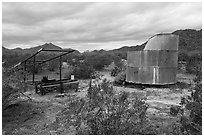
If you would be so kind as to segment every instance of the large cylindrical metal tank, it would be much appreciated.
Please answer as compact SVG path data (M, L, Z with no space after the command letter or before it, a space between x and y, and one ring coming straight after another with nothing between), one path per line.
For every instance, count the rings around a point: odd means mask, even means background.
M178 54L179 35L167 34L157 34L149 39L144 49L145 50L137 51L129 51L127 55L127 60L126 81L128 82L135 83L148 84L163 85L168 84L172 84L176 83L177 66Z

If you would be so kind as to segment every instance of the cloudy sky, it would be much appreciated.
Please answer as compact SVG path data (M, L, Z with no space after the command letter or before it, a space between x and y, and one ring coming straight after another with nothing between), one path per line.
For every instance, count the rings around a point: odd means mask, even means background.
M150 37L156 33L165 32L172 32L178 29L202 29L202 3L135 3L137 2L129 3L78 3L80 2L74 3L50 3L46 2L42 3L2 3L2 42L4 47L11 48L17 48L15 47L28 48L50 42L64 48L73 48L81 51L99 49L112 49L124 46L137 45L143 43Z

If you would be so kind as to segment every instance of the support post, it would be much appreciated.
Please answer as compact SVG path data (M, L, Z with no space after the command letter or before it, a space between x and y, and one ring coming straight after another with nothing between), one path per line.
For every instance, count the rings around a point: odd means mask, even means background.
M34 55L33 64L33 82L34 84L35 76L35 57Z
M26 80L26 62L24 62L24 84Z
M24 88L24 92L26 92L26 82L25 84L26 78L26 60L24 63L24 86L23 84Z
M60 92L62 95L63 91L63 84L61 80L62 80L62 75L61 77L62 73L61 75L62 67L62 56L60 56Z
M61 80L61 66L62 62L61 64L62 58L60 55L60 82Z

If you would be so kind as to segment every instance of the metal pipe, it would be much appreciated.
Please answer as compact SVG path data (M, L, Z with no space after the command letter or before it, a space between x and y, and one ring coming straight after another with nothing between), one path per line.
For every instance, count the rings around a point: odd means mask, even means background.
M46 60L37 60L34 62L39 63L44 62ZM27 61L25 62L32 63L33 63L33 61Z
M41 51L45 51L58 52L69 52L73 50L63 50L51 49L44 49Z
M74 52L76 50L71 50L73 51L70 51L66 53L60 55L52 58L44 61L40 63L39 64L39 65L44 63L55 59L70 53Z
M20 63L26 62L26 61L40 53L43 49L42 47L41 49L36 52L36 53L29 57L25 60Z
M26 77L26 62L24 62L24 83L25 85Z
M60 91L62 95L63 91L63 83L61 82L62 76L61 78L61 73L62 69L61 71L62 67L62 56L60 56Z
M62 57L60 55L60 82L61 80L61 65Z
M74 52L76 50L68 51L62 50L62 52L68 52L60 55L47 60L40 60L34 61L38 63L39 63L39 65L44 63L55 59L61 57L59 56L63 56L70 53ZM56 51L54 50L41 50L44 51ZM26 61L30 63L31 62L33 61Z
M34 84L35 74L35 57L34 55L33 66L33 82Z

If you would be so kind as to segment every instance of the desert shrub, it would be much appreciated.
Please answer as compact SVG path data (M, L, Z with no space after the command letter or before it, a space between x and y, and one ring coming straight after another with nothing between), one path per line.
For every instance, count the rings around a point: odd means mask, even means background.
M202 134L202 74L201 70L198 70L196 73L197 77L194 79L195 85L196 86L191 89L190 88L191 94L192 95L185 97L183 97L180 104L183 106L184 110L182 114L181 115L180 121L182 126L181 127L182 132L186 134Z
M6 61L4 62L6 63L2 64L3 67L8 68L14 66L14 65L19 63L20 62L24 60L31 55L29 53L23 54L18 54L14 52L9 53L11 52L6 53L8 52L3 52L2 55L2 60Z
M114 63L118 68L122 69L123 64L122 63L121 58L118 56L117 55L114 59Z
M114 84L120 85L124 84L124 83L126 79L126 73L124 72L119 73L117 76L116 76L114 80Z
M47 69L50 71L56 71L54 70L59 69L59 63L60 65L59 60L55 60L57 59L53 60L49 62L48 61Z
M14 100L18 98L19 94L18 96L18 91L9 85L7 84L3 84L2 87L2 108L3 110L7 108Z
M80 106L78 109L75 109L76 115L75 126L78 134L106 135L117 135L140 134L155 134L154 130L152 130L151 126L147 126L149 125L146 118L146 114L147 106L144 101L140 100L135 96L129 99L129 95L126 91L118 94L114 91L111 82L104 79L102 83L91 86L91 83L90 83L87 95L87 98L79 100L76 104Z
M187 60L186 69L187 73L194 74L198 71L197 70L201 68L202 64L202 55L200 54L196 54L189 56Z
M33 65L28 65L26 66L26 70L28 73L32 73L35 72L33 73L38 74L42 72L43 70L43 66L41 65L37 65L36 63L34 71L33 69Z
M111 71L111 76L117 76L121 71L121 69L119 67L115 66Z
M2 106L3 110L5 109L14 102L18 99L19 95L25 91L26 91L27 86L23 83L23 72L21 71L15 72L11 72L5 71L3 74L2 81L3 79L2 84Z
M189 57L187 53L183 52L181 53L179 53L178 58L179 61L187 61Z
M64 71L66 71L64 75L65 75L64 78L71 79L71 75L73 74L74 68L73 66L69 65L67 69Z
M86 55L86 57L84 61L87 65L91 66L96 70L101 70L105 67L103 66L110 65L112 61L110 57L109 57L105 54L97 54L93 53L89 55Z
M173 105L170 107L170 114L173 116L177 116L178 114L181 110L181 106Z
M63 57L64 61L62 62L67 62L69 64L73 66L76 66L80 64L80 61L84 61L85 57L85 55L83 54L67 54L69 55L65 55L64 59Z
M73 73L74 76L79 79L85 79L92 78L92 76L93 76L95 72L93 68L92 67L87 65L88 64L83 63L81 64L80 64L76 67L74 68Z

